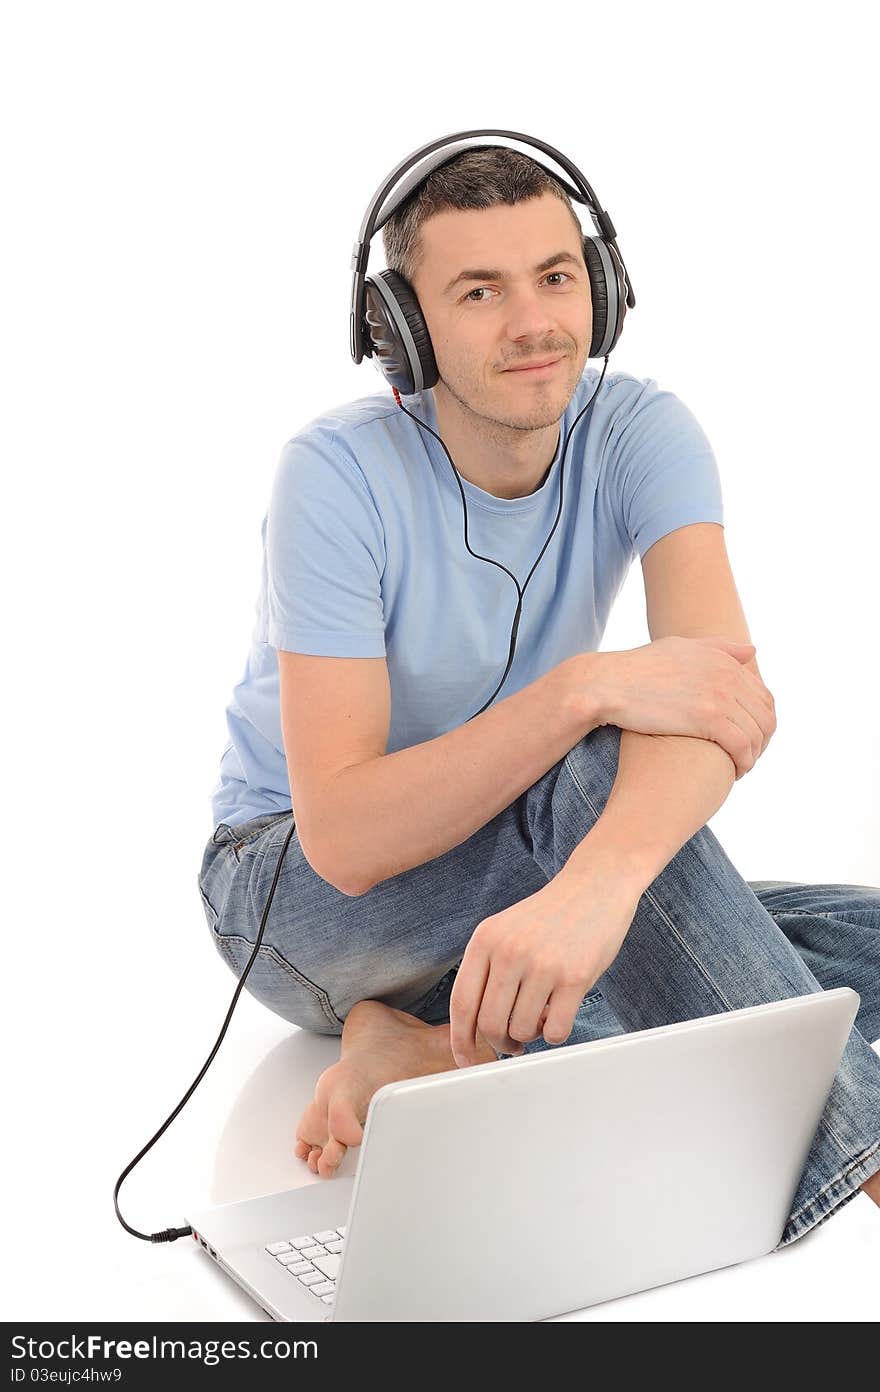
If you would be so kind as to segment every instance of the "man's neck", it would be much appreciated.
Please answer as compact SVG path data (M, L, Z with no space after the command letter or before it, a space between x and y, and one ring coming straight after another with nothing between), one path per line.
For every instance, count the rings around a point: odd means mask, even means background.
M433 389L437 429L461 477L495 497L509 499L525 497L537 491L547 479L558 449L561 431L559 421L534 430L512 428L477 417L438 385Z

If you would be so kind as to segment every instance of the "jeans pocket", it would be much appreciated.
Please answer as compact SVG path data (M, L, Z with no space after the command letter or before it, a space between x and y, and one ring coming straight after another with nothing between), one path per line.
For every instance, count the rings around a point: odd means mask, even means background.
M262 1004L286 1020L300 1028L316 1033L341 1035L344 1022L337 1014L326 990L299 971L272 946L261 944L245 979L245 989ZM245 972L254 953L254 943L240 936L220 933L214 930L213 940L219 954L239 980Z
M458 960L420 997L400 1009L426 1023L433 1024L446 1022L449 1017L449 999L460 964Z

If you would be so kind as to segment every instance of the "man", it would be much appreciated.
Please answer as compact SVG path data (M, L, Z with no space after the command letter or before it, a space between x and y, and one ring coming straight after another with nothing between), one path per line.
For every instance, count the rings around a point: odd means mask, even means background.
M213 800L215 828L198 880L218 951L239 976L249 960L276 872L277 883L260 950L245 983L255 997L302 1028L341 1034L341 1060L323 1073L297 1129L296 1153L321 1177L332 1176L347 1148L360 1142L370 1096L385 1082L802 994L846 982L861 993L862 1003L780 1246L797 1238L863 1189L880 1204L880 1061L869 1046L880 1034L880 891L860 886L747 885L705 825L776 731L775 702L762 681L725 552L718 473L709 442L685 405L651 380L586 368L594 315L580 227L564 190L525 154L498 148L465 152L433 172L384 226L386 258L419 297L441 379L400 410L386 390L323 414L285 445L263 528L265 559L255 640L228 714L230 734ZM637 550L642 563L651 643L630 652L597 652L610 608ZM518 594L523 602L514 658L503 687L484 711L505 670Z

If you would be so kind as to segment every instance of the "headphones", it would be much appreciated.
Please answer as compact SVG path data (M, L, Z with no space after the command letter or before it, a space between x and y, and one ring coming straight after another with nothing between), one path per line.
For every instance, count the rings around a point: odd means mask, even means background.
M599 236L583 234L582 243L592 296L593 328L588 358L608 357L623 329L627 307L634 308L636 302L626 267L616 243L616 230L608 212L602 209L591 186L575 165L551 145L523 134L505 130L474 130L455 133L422 146L399 163L379 186L367 210L352 252L351 268L353 273L350 320L350 344L352 359L357 366L365 356L372 357L389 384L401 394L410 395L434 386L440 380L430 335L413 287L397 272L387 269L374 276L366 275L371 239L405 200L435 169L455 158L464 149L507 148L484 144L469 144L472 137L499 136L525 143L544 151L573 178L576 188L540 160L535 160L574 200L587 205ZM391 194L403 174L422 162Z
M562 512L565 457L577 422L590 410L604 379L609 354L621 336L626 310L636 305L625 266L615 241L616 231L608 213L601 209L589 184L573 164L551 146L516 132L490 130L461 132L423 146L398 164L378 189L366 213L352 256L353 279L350 324L351 354L357 366L365 356L374 356L403 412L436 437L448 456L461 493L465 522L464 543L472 555L505 571L514 582L518 597L509 642L508 664L494 692L475 715L488 708L508 677L515 651L524 592L556 529ZM434 386L440 380L430 336L414 290L403 277L391 270L382 270L375 278L366 275L370 240L407 196L436 168L455 157L463 148L484 149L494 146L458 144L451 154L445 151L450 145L483 135L507 137L540 148L562 166L577 184L576 190L541 162L537 161L571 196L588 207L600 236L583 236L583 250L592 294L593 332L588 357L604 357L605 364L591 399L572 423L562 453L559 472L559 504L553 526L522 587L505 565L472 551L467 536L467 504L456 467L440 436L401 405L400 394L409 395ZM240 977L218 1039L197 1077L163 1125L120 1175L114 1189L114 1208L121 1225L134 1237L161 1244L192 1234L192 1227L170 1228L152 1234L139 1232L123 1219L117 1199L123 1180L154 1145L187 1102L207 1070L222 1042L239 996L258 953L284 858L296 826L293 818L274 872L253 951ZM398 178L428 155L425 165L411 173L392 197L388 195Z

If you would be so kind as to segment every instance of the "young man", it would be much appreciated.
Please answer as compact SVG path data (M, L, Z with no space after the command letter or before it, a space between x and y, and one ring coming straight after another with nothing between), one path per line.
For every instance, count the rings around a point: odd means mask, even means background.
M296 1154L329 1178L349 1146L360 1144L369 1098L385 1082L849 984L862 1003L780 1246L797 1238L863 1189L880 1202L880 1061L869 1046L880 1034L880 891L862 886L744 882L705 824L760 756L776 728L774 701L761 679L724 546L719 475L708 439L683 403L652 381L586 367L594 313L579 224L564 190L525 154L499 148L461 153L416 188L383 229L387 263L413 287L429 329L441 380L400 407L386 390L317 416L284 447L263 529L265 555L257 624L246 669L227 711L230 734L213 800L215 828L198 879L216 947L238 976L248 963L277 870L277 886L247 989L273 1010L306 1029L342 1034L341 1061L325 1071L297 1128ZM597 652L611 606L637 551L642 562L651 643L631 651ZM504 685L485 711L507 665L518 589L526 578L515 655Z

